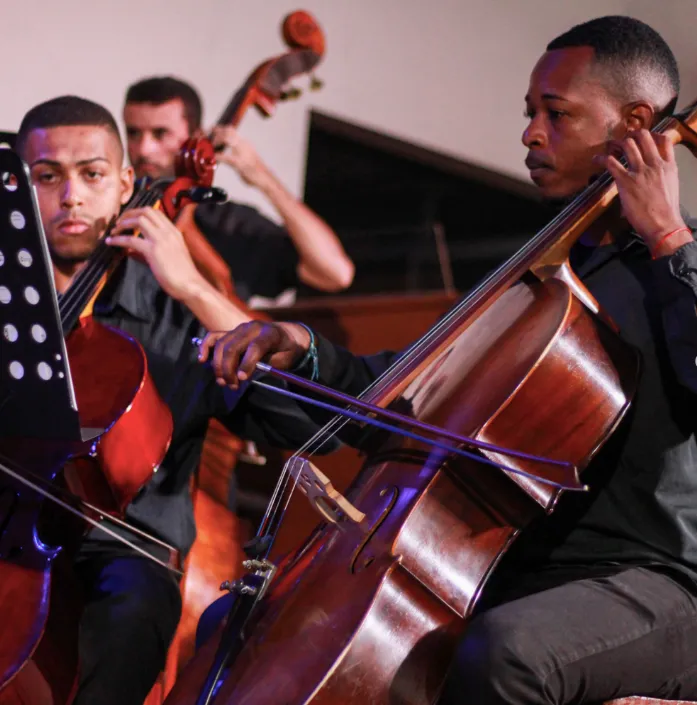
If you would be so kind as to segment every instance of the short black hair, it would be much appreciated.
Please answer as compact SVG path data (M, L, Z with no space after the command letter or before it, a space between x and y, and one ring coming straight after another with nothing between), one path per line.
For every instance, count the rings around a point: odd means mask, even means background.
M547 50L552 50L577 47L593 47L596 62L601 68L606 68L607 86L618 98L629 101L644 99L651 100L659 110L673 110L680 90L680 80L677 62L669 46L657 31L639 20L626 16L604 16L575 26L555 39L547 45Z
M96 126L103 127L114 134L122 151L123 147L117 124L112 114L100 104L74 95L63 95L44 102L30 109L23 118L16 138L15 150L22 157L30 133L34 130L65 126Z
M170 76L157 76L143 79L131 85L127 90L125 103L148 103L159 105L177 99L182 101L187 122L191 133L200 128L202 121L202 104L198 92L189 84L177 78Z

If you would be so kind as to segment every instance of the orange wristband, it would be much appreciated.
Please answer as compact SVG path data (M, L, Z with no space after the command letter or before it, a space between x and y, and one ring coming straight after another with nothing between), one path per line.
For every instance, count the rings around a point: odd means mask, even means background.
M656 252L665 241L676 234L680 232L685 231L691 234L693 233L688 227L684 226L669 232L661 237L652 250L651 255L652 259L656 259Z

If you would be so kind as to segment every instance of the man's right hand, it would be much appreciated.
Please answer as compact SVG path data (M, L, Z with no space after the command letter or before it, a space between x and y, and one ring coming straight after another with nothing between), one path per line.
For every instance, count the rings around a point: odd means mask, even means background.
M257 320L242 324L230 332L212 332L207 334L200 346L199 361L204 362L209 359L211 349L213 349L211 363L218 383L237 389L240 383L250 378L255 370L256 363L262 360L279 369L288 370L296 366L308 350L311 342L308 332L303 326L291 323L264 323Z

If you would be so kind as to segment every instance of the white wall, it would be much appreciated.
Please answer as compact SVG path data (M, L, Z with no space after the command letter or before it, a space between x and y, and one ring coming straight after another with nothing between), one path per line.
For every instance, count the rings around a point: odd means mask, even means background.
M240 127L282 179L296 194L302 191L308 112L310 107L527 179L519 136L523 128L523 100L530 70L548 41L577 22L602 14L627 13L649 22L664 35L675 51L683 73L683 104L697 98L697 2L691 0L406 0L306 0L304 7L316 15L327 35L327 54L317 73L325 82L324 90L280 106L278 115L269 122L250 114ZM0 64L0 129L15 129L25 111L36 103L62 93L75 93L99 101L119 115L126 84L149 73L173 73L196 84L204 98L206 118L212 121L253 66L261 60L286 50L278 34L283 15L299 7L290 0L65 0L54 2L47 0L2 1L3 60ZM684 200L697 214L697 165L690 159L680 159L684 174ZM266 206L231 174L221 172L217 181L235 197Z

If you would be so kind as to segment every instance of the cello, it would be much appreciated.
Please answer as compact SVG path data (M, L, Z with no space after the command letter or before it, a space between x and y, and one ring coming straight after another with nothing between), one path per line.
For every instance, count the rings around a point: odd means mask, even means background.
M193 655L196 626L201 613L220 595L220 585L238 571L240 545L247 540L246 528L229 508L230 482L235 465L242 458L254 464L262 464L266 461L216 421L210 421L199 468L193 480L192 490L197 537L186 559L185 574L181 582L183 606L179 627L170 647L165 673L148 700L148 705L152 705L171 689L177 673ZM312 73L324 56L326 43L322 29L315 19L306 11L294 11L283 19L281 33L289 51L265 60L253 69L227 103L216 123L237 127L250 109L254 108L266 118L274 115L277 103L299 97L299 89L290 87L291 80L307 74L311 75L310 90L318 90L321 84ZM234 286L228 266L196 227L193 217L195 204L184 202L176 222L201 273L240 308L254 318L266 318L261 312L251 310L234 295ZM215 152L207 138L195 136L184 143L177 162L179 171L192 167L203 177L201 182L211 186L215 170Z
M2 623L7 637L0 648L0 701L16 703L25 666L42 640L48 617L51 576L57 554L80 541L86 522L170 568L175 560L166 564L108 529L108 523L121 525L140 535L144 533L122 522L126 507L151 478L168 450L173 428L170 411L157 392L149 373L144 351L134 339L120 330L99 324L91 315L94 301L126 254L101 241L62 297L56 297L55 313L60 322L81 428L91 430L69 444L48 443L8 432L4 426L0 449L3 506L0 554ZM23 229L32 218L34 234L40 231L26 167L15 153L3 150L5 205ZM154 205L165 199L175 201L179 188L188 188L190 174L182 179L144 185L136 191L124 209ZM44 342L36 325L30 328L20 293L6 300L18 328L13 339L32 336L38 345ZM19 250L27 267L18 285L39 285L29 251ZM78 526L67 525L65 515L51 516L53 503L83 520ZM44 283L46 297L55 296L49 274ZM39 303L39 293L31 301L27 293L33 286L25 286L24 297L29 304ZM6 243L8 255L15 256L11 231ZM64 377L63 371L48 374L47 379ZM21 384L15 384L14 396L22 395ZM156 543L166 546L153 537L147 537Z
M568 262L570 248L613 203L618 189L607 172L581 193L552 222L490 276L412 347L357 400L260 363L258 370L311 389L313 405L318 393L340 402L341 414L370 425L401 423L411 429L400 437L378 435L368 439L366 464L345 499L323 489L321 473L289 467L259 531L259 551L237 589L237 597L227 621L182 676L166 704L264 705L268 703L402 703L426 705L437 700L454 648L498 564L531 521L554 511L561 492L584 489L578 474L613 433L631 404L638 376L638 355L617 334L614 326L573 273ZM324 501L324 520L283 566L272 566L266 558L282 515L291 473L314 499ZM653 128L697 153L697 103ZM343 422L335 421L298 452L309 456Z

